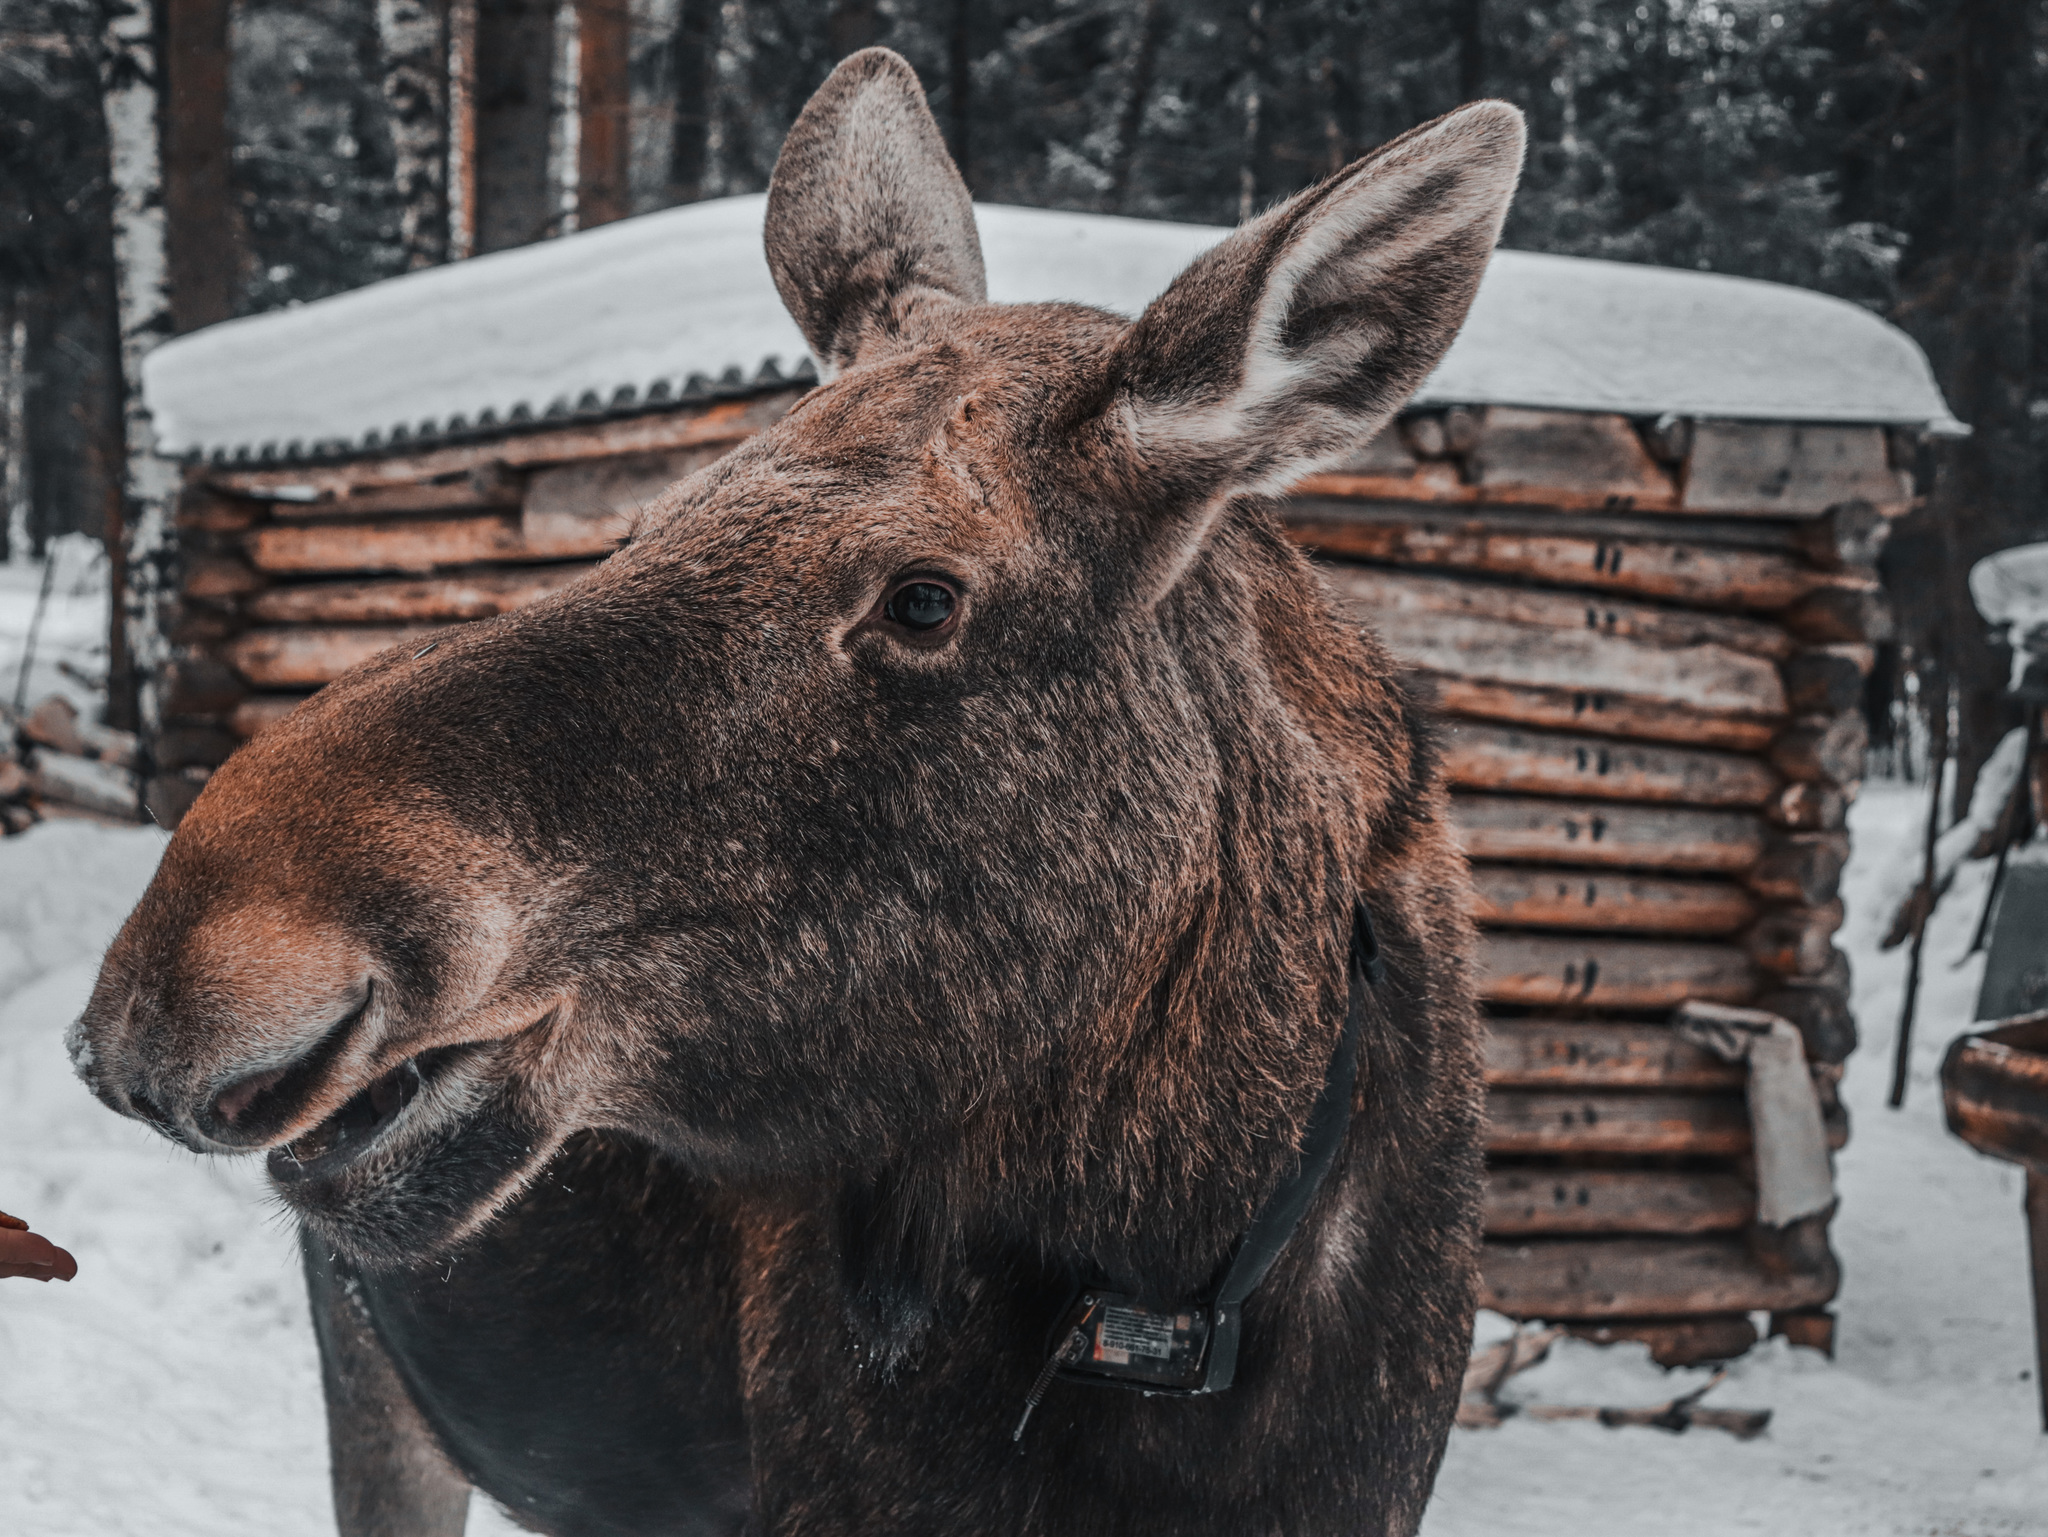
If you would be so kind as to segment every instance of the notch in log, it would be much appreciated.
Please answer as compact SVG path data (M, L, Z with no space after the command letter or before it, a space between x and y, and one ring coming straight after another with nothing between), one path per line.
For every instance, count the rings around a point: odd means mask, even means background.
M1891 521L1869 501L1858 499L1835 504L1819 517L1795 525L1795 539L1800 550L1820 568L1835 571L1872 569L1891 532Z
M1859 711L1832 716L1802 718L1772 741L1770 761L1787 779L1845 785L1861 783L1868 746L1868 726Z
M1839 644L1800 650L1785 661L1781 669L1786 700L1792 713L1833 715L1858 709L1876 655L1873 647L1860 644Z
M1795 830L1835 830L1845 827L1848 798L1842 791L1830 785L1814 782L1796 782L1782 787L1764 803L1764 814L1774 825Z
M1786 608L1779 620L1797 638L1816 644L1870 643L1888 640L1894 632L1894 615L1881 590L1873 586L1831 586L1815 589Z
M1839 899L1817 907L1787 907L1768 912L1743 936L1743 948L1760 969L1781 978L1818 977L1827 971L1837 953L1831 940L1843 923L1843 905Z
M1800 1031L1809 1062L1820 1064L1840 1064L1857 1047L1857 1031L1845 988L1822 983L1792 982L1766 992L1756 1000L1756 1007L1790 1020Z
M1840 878L1850 854L1849 836L1843 832L1798 833L1773 840L1760 860L1745 876L1748 888L1767 900L1815 907L1832 901L1839 895Z

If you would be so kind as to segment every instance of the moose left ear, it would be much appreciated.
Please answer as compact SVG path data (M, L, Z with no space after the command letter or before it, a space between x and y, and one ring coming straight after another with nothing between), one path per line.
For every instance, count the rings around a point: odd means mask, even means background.
M1200 508L1200 534L1231 494L1275 494L1303 475L1344 458L1384 424L1436 366L1464 319L1490 257L1518 180L1524 149L1523 116L1507 103L1484 100L1410 131L1326 182L1305 191L1244 226L1195 261L1146 311L1119 344L1119 406L1150 476L1171 486L1176 500Z

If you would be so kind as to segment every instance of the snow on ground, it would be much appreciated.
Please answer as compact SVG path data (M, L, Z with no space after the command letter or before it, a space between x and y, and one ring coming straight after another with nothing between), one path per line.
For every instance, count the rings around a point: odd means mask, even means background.
M99 543L85 535L67 535L52 541L48 591L28 677L23 681L20 668L45 576L45 563L23 554L11 562L0 561L0 705L13 706L18 698L30 707L52 693L62 694L91 719L103 703L97 692L103 685L107 661L106 559Z
M1456 1432L1424 1537L1620 1537L1739 1533L1969 1537L2048 1532L2048 1443L2038 1424L2018 1173L1972 1153L1942 1131L1936 1071L1945 1042L1969 1021L1981 960L1957 967L1989 875L1983 863L1967 867L1934 924L1910 1102L1902 1114L1882 1106L1904 954L1876 955L1875 938L1915 872L1923 792L1879 783L1856 808L1847 932L1865 1041L1844 1082L1854 1130L1839 1167L1843 1209L1833 1232L1845 1271L1836 1362L1774 1342L1740 1363L1708 1403L1776 1411L1761 1439L1514 1419L1495 1431ZM258 1537L330 1531L317 1366L291 1239L261 1191L254 1165L199 1161L97 1107L72 1080L59 1038L88 995L97 957L146 881L164 840L154 829L52 824L0 843L0 1202L76 1253L80 1277L68 1286L0 1283L0 1531L12 1537ZM1661 1373L1633 1346L1607 1350L1567 1340L1508 1395L1559 1403L1658 1403L1696 1383L1699 1373ZM480 1500L469 1522L473 1535L514 1529Z

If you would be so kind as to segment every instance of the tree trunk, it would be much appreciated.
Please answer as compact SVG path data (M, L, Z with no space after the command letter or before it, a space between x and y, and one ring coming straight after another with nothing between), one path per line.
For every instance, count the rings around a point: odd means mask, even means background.
M1945 393L1955 413L1974 428L1972 436L1954 445L1929 513L1943 543L1939 650L1958 687L1957 805L1966 805L1982 760L2019 715L2006 694L2010 653L1989 641L1965 586L1971 564L1995 550L2042 536L2029 419L2032 261L2036 230L2032 143L2036 120L2032 6L2023 0L1965 0L1957 7L1956 154L1951 223L1949 351Z
M400 236L409 270L428 267L446 260L449 254L448 166L449 154L449 16L446 0L377 0L377 24L383 50L383 87L394 151L393 179L400 199Z
M1485 36L1486 17L1484 0L1457 0L1452 13L1457 36L1458 56L1459 99L1462 103L1477 100L1486 95L1487 79Z
M238 219L230 192L229 73L229 0L165 0L164 6L163 209L172 325L181 334L231 317L242 269Z
M576 196L576 227L586 229L627 217L631 212L630 179L630 14L626 0L578 0L578 110L580 119Z
M714 52L718 7L717 0L681 0L673 37L674 117L670 162L668 196L670 204L686 204L705 198L709 174L710 134L715 87Z
M974 8L971 0L953 0L948 33L948 103L947 122L951 153L970 192L975 186L971 155L970 114L973 90L971 76L972 56L970 31Z
M479 254L521 246L545 238L553 231L554 213L549 194L551 87L554 58L554 6L547 0L477 0L475 84L475 247Z
M1102 204L1108 212L1121 212L1125 206L1143 124L1153 94L1159 50L1166 30L1165 0L1144 0L1138 19L1131 59L1118 111L1115 145L1112 150L1109 181Z
M105 535L115 602L110 624L108 724L150 734L159 725L154 678L159 664L167 660L158 608L174 591L176 550L169 505L178 485L176 467L153 452L154 433L141 388L142 361L171 325L160 153L160 57L150 9L114 15L105 40L109 53L125 57L104 97L113 201L111 242L119 303L104 308L120 362L121 389L109 397L121 402L121 433L109 426L106 438L125 442L124 478L107 477L122 490L106 496Z

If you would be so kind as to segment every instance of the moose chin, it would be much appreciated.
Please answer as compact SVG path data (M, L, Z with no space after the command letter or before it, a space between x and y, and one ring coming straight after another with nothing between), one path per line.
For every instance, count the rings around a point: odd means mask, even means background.
M364 1535L459 1533L472 1486L552 1533L1408 1533L1419 1523L1455 1411L1474 1298L1481 1108L1465 887L1422 709L1375 638L1340 620L1263 499L1344 456L1388 421L1450 345L1490 256L1522 162L1520 115L1483 102L1417 129L1236 230L1133 321L1076 305L989 305L971 203L907 64L873 49L846 59L803 111L775 169L765 233L771 270L826 379L778 424L666 492L615 555L540 603L360 666L242 749L209 781L112 951L71 1044L82 1077L108 1105L205 1154L259 1153L301 1228L325 1377L340 1530Z

